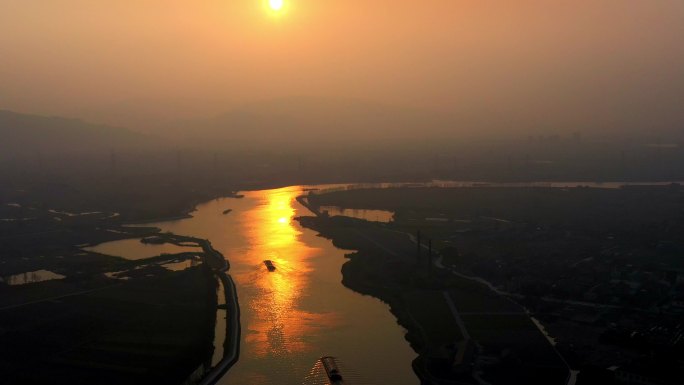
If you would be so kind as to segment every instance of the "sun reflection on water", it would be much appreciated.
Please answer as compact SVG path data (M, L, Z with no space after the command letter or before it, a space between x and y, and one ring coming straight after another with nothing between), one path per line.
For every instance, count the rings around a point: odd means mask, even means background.
M236 277L242 286L248 286L257 292L248 305L255 315L248 326L249 331L245 338L257 356L280 356L307 351L310 347L306 337L314 327L335 322L335 318L327 314L312 313L301 309L302 296L308 287L312 268L309 260L319 250L309 247L298 239L301 233L293 220L296 214L295 206L296 198L301 192L301 188L289 188L266 191L264 196L259 197L263 203L249 213L248 223L255 224L247 235L251 246L246 257L256 269ZM271 260L276 267L276 271L268 272L262 261Z

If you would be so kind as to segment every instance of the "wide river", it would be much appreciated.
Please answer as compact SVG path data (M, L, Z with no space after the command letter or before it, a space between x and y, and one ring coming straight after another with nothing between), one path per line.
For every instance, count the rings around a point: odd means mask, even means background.
M374 298L361 295L341 285L341 267L345 262L345 251L334 247L330 241L318 236L316 232L302 227L293 219L297 216L313 215L294 198L304 193L301 186L270 190L245 192L242 199L218 199L199 205L192 214L192 218L152 224L165 231L208 239L230 261L230 272L236 283L241 311L241 333L240 359L219 383L224 385L297 384L322 384L320 365L315 368L318 357L329 355L336 356L355 384L378 384L417 385L419 381L411 369L411 362L417 356L404 338L405 331L396 322L387 305ZM124 243L106 245L108 253L123 256L133 253L140 246ZM222 321L217 328L217 360L222 352ZM263 262L271 259L278 269L269 273ZM233 209L230 213L223 215L225 209Z
M411 362L416 356L404 338L405 331L396 322L387 305L374 298L355 293L342 285L341 267L345 262L345 251L337 248L314 231L302 228L294 218L312 213L296 201L296 197L305 193L303 186L292 186L279 189L245 192L242 199L218 199L199 205L188 219L149 224L174 233L208 239L230 261L230 272L236 283L241 311L240 359L218 383L224 385L298 384L309 385L326 385L320 365L316 364L318 357L329 355L338 357L346 378L356 385L372 384L417 385L419 381L411 369ZM88 250L135 259L147 258L162 252L187 251L171 245L144 245L135 239L102 244ZM567 188L581 186L601 188L617 188L628 183L558 182L554 183L486 184L490 187L548 187ZM391 220L391 213L365 210L347 210L331 207L325 210L336 215L348 215L384 222ZM225 310L218 310L213 364L222 359L225 334ZM434 186L441 187L478 187L483 183L452 181L435 181L425 184L373 184L366 187ZM326 185L317 187L326 190L357 188L367 186ZM278 269L268 272L263 260L272 260ZM649 186L666 183L642 183Z

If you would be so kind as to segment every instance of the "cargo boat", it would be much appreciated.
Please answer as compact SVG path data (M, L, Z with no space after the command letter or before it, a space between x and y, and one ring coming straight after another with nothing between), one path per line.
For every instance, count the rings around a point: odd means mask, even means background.
M326 372L326 374L329 380L331 385L343 385L343 379L336 361L334 357L326 356L319 359L323 366Z
M269 272L272 272L276 270L276 268L272 261L270 260L266 260L265 259L264 264L267 268Z

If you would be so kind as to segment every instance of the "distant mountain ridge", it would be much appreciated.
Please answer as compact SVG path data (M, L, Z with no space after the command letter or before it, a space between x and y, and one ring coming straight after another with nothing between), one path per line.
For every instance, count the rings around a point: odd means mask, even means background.
M370 142L418 139L429 130L431 136L450 135L454 127L453 119L440 114L414 109L352 99L317 98L312 97L278 99L252 103L236 108L213 118L181 122L169 131L181 137L188 132L195 138L262 144L277 143L293 143Z
M29 152L54 153L74 152L78 153L102 151L124 147L138 146L150 142L150 138L123 128L90 123L79 120L59 117L50 117L19 113L0 109L0 150L4 156Z

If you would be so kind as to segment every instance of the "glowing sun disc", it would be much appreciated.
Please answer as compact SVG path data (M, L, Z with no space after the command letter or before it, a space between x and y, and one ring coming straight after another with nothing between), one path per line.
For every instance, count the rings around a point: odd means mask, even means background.
M269 0L269 5L272 10L277 11L281 10L283 8L284 4L284 0Z

